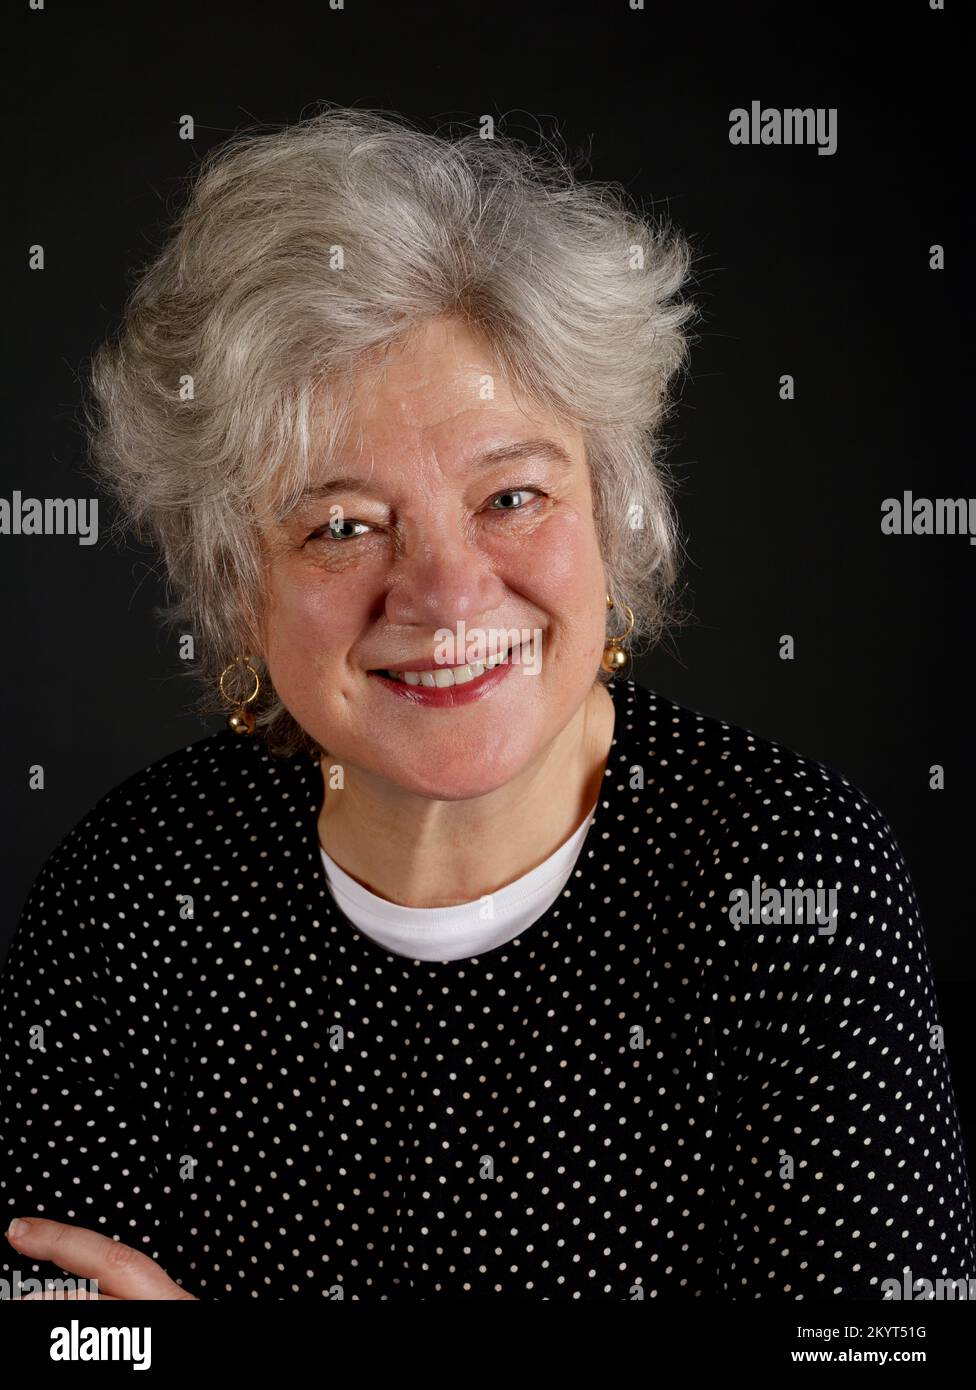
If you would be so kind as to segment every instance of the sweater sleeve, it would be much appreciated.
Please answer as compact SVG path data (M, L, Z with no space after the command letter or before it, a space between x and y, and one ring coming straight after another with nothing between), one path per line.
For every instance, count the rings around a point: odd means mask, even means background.
M732 1298L883 1300L959 1296L959 1287L938 1294L936 1281L976 1277L971 1196L949 1061L954 1039L943 1036L927 946L912 882L891 828L879 810L838 773L804 762L777 813L750 787L731 826L736 845L719 877L739 970L734 1013L725 1023L723 1088L728 1158L720 1194L724 1232L719 1289ZM786 894L812 887L819 897Z
M172 1266L172 1223L168 1220L173 1160L168 1158L164 1071L145 1045L148 1035L138 996L145 983L125 978L125 888L113 874L111 851L100 840L94 813L73 830L44 865L30 892L0 977L0 1194L4 1231L13 1217L38 1215L96 1230L142 1250L165 1267ZM10 1284L65 1277L51 1262L33 1263L0 1241L0 1276Z

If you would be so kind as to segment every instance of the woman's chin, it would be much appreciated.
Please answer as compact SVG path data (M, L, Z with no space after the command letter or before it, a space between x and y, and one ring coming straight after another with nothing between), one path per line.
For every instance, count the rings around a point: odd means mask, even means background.
M347 744L346 751L350 778L354 767L369 779L379 778L393 790L433 800L462 801L485 796L512 782L531 761L535 746L531 739L515 740L510 737L462 744L455 739L431 739L389 742L374 741L368 746ZM342 764L343 759L334 753L325 760L326 771L330 763Z
M511 781L520 769L509 765L474 768L466 767L457 769L404 767L391 763L384 771L385 778L403 791L432 800L451 801L466 801L488 795Z

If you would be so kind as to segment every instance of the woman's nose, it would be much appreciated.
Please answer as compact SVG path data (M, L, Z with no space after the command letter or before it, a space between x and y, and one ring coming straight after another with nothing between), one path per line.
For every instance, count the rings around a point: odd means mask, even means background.
M443 627L454 627L457 621L479 619L499 606L504 590L503 583L491 568L484 553L467 543L460 535L442 534L432 540L429 535L418 541L397 559L386 601L386 617L392 624L423 627L429 631Z

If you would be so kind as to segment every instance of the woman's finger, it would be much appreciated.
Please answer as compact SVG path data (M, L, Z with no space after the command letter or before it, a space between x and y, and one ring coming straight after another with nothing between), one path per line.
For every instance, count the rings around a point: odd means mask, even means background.
M181 1289L151 1258L129 1246L86 1228L36 1217L16 1219L8 1229L7 1239L19 1252L37 1261L51 1261L70 1273L98 1281L99 1289L120 1299L194 1299L192 1295Z

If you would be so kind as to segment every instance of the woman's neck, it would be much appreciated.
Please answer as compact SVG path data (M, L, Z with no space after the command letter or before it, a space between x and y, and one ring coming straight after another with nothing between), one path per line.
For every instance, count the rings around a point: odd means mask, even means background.
M378 791L375 779L360 779L348 768L342 796L326 796L318 821L320 845L343 870L375 894L403 906L436 908L472 901L502 888L543 862L576 831L598 797L614 732L615 704L604 686L595 685L573 718L528 769L492 793L466 801L436 801L422 797L396 799L395 806Z

